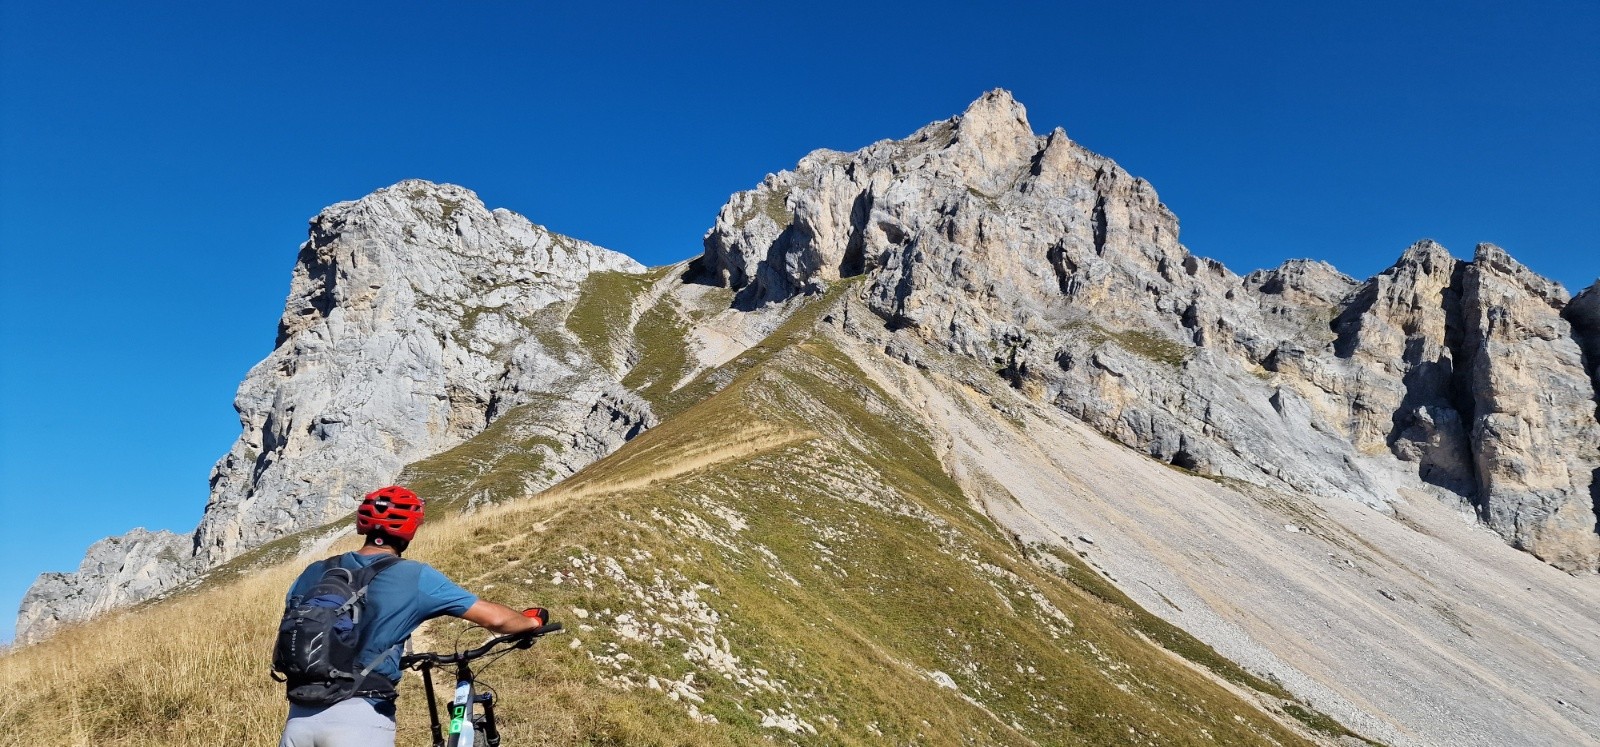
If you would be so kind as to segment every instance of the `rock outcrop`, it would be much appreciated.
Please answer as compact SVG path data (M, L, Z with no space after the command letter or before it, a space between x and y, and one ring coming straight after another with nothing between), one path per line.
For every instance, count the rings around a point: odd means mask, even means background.
M1571 326L1574 339L1580 347L1589 373L1597 382L1597 391L1600 391L1600 281L1575 296L1563 310L1563 318L1567 320ZM1599 409L1596 417L1600 417Z
M574 296L582 280L594 271L642 272L643 267L623 255L547 231L510 210L489 210L466 188L412 180L327 208L311 222L309 240L301 247L273 353L250 370L235 399L243 434L212 471L210 499L194 536L181 542L166 534L158 544L143 535L106 540L78 574L47 574L22 605L19 639L38 637L52 626L149 597L196 573L274 539L347 514L368 489L394 481L404 465L460 444L509 411L534 407L549 470L525 486L537 490L605 454L654 421L648 404L621 386L607 371L550 339L539 311ZM117 560L122 550L139 553Z
M1595 389L1569 325L1559 313L1569 300L1561 286L1528 270L1495 245L1481 244L1465 273L1463 308L1467 334L1464 345L1474 402L1472 437L1480 509L1485 521L1514 544L1562 568L1594 568L1600 555L1594 500L1600 476L1600 425L1595 418Z
M1470 507L1509 541L1564 569L1590 571L1600 566L1594 503L1594 386L1577 350L1584 337L1561 320L1566 294L1487 245L1469 264L1429 240L1414 245L1387 271L1359 285L1325 264L1298 261L1242 278L1179 244L1177 221L1148 183L1073 142L1060 130L1036 137L1020 104L1004 91L992 91L959 116L853 153L818 151L734 198L720 211L696 266L703 281L733 287L741 308L759 308L855 275L868 275L863 295L882 324L855 323L852 331L924 366L939 363L907 340L984 365L1032 397L1051 402L1114 438L1165 462L1200 473L1383 504L1392 495L1391 472L1401 466L1423 483Z
M622 255L545 231L513 212L486 210L471 191L411 180L323 211L312 223L310 240L302 247L273 353L250 371L235 401L245 432L212 473L212 497L196 535L197 552L213 564L282 534L322 523L352 509L366 487L393 479L403 465L461 443L503 412L526 401L530 393L573 391L573 383L555 389L556 382L581 375L557 361L540 343L532 316L548 304L573 297L582 278L597 270L642 271L643 267ZM646 410L614 382L588 388L585 399L604 400L637 422Z
M26 644L40 638L60 625L85 619L138 600L154 597L180 583L192 566L192 537L165 531L152 532L139 527L121 536L103 539L90 546L76 573L43 573L26 594L21 604L17 626L17 643Z
M1461 305L1464 265L1437 243L1424 240L1407 249L1393 266L1359 286L1342 304L1341 311L1332 323L1334 359L1303 364L1321 367L1314 379L1338 382L1334 388L1347 405L1348 416L1334 422L1366 453L1392 452L1400 459L1417 464L1421 479L1467 496L1475 489L1468 437L1472 408L1462 377L1461 347L1464 332Z
M908 335L989 366L1015 385L1051 402L1129 445L1182 468L1253 481L1277 480L1299 489L1356 494L1377 501L1378 489L1367 475L1351 466L1359 454L1336 431L1308 427L1311 408L1293 388L1262 383L1256 359L1264 357L1299 324L1298 294L1314 298L1350 283L1336 272L1302 263L1247 282L1215 262L1193 255L1177 241L1177 219L1160 202L1150 184L1071 141L1062 130L1035 137L1020 105L1002 90L986 94L959 117L926 127L904 140L878 143L852 155L820 151L730 202L707 237L699 266L711 281L727 283L751 306L776 301L847 275L868 274L866 297L885 330L858 329L893 347L895 335ZM1262 312L1263 298L1280 313L1270 318Z

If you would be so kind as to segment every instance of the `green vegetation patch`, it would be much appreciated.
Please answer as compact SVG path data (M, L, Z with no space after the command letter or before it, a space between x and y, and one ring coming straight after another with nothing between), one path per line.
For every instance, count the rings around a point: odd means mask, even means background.
M795 302L803 305L761 342L720 366L703 373L656 404L656 412L661 419L665 420L708 398L745 374L768 362L779 352L812 336L818 321L856 286L865 280L866 276L855 276L832 283L820 297L803 298Z
M1030 550L1039 555L1047 555L1068 568L1061 576L1071 584L1119 610L1118 617L1128 631L1135 631L1170 651L1206 668L1230 682L1285 700L1292 699L1292 695L1278 685L1256 676L1216 652L1213 648L1174 625L1148 611L1076 556L1060 548L1038 545Z
M633 351L637 358L622 381L623 385L636 392L654 405L664 402L681 379L689 373L688 326L674 303L665 297L641 313L635 329Z
M1141 357L1176 368L1181 367L1190 351L1189 347L1160 334L1143 330L1109 331L1110 336L1122 348Z
M1078 320L1066 324L1063 330L1083 339L1092 346L1097 346L1111 340L1120 348L1143 358L1175 368L1180 368L1191 352L1191 348L1162 334L1147 330L1112 330L1090 321Z
M791 191L788 186L773 188L760 187L755 190L752 208L738 217L735 225L742 229L757 215L764 216L781 230L793 222L794 214L787 204Z
M765 197L760 206L762 213L777 226L781 229L794 221L794 214L787 204L790 191L786 187L765 192Z
M657 279L655 272L639 274L616 271L592 272L580 286L578 295L566 317L566 325L590 354L613 372L620 373L614 360L618 354L626 349L632 325L633 306Z
M398 480L429 499L430 512L436 507L458 510L474 502L500 502L522 498L560 477L550 464L566 448L542 427L548 419L547 413L561 401L557 396L546 395L533 402L513 408L487 426L481 434L449 450L408 465Z
M1307 727L1315 731L1337 738L1346 738L1355 739L1375 747L1383 747L1383 743L1374 741L1360 735L1348 729L1330 717L1312 709L1293 703L1289 703L1284 706L1285 713L1299 721Z
M458 201L449 199L440 199L439 203L442 215L442 221L447 224L451 223L455 214L462 207L462 203Z

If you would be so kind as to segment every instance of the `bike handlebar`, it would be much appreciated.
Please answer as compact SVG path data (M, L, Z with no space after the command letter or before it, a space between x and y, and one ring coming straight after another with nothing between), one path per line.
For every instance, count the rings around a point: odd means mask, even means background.
M534 640L545 635L563 630L563 625L559 622L553 622L530 630L497 637L476 648L450 654L442 654L427 652L405 655L400 658L400 668L405 669L415 668L420 665L442 665L462 663L483 657L502 644L530 646Z

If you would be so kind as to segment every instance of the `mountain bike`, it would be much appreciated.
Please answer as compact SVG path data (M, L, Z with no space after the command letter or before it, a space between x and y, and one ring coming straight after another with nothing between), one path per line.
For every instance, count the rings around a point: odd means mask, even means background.
M502 655L514 650L530 648L538 638L564 629L561 623L553 622L525 632L497 637L477 648L446 654L427 652L404 655L400 661L401 668L420 670L427 696L433 747L475 747L478 734L482 733L486 747L499 747L501 741L495 718L493 688L480 693L475 675L469 663L497 651ZM454 665L456 670L456 685L450 706L447 741L443 731L433 686L432 671L435 667Z

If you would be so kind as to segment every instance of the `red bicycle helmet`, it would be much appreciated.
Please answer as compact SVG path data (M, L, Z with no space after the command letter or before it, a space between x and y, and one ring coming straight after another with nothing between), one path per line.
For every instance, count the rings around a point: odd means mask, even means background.
M405 542L411 541L424 518L424 501L409 489L401 486L387 486L366 495L357 511L357 532L364 535L376 530Z

